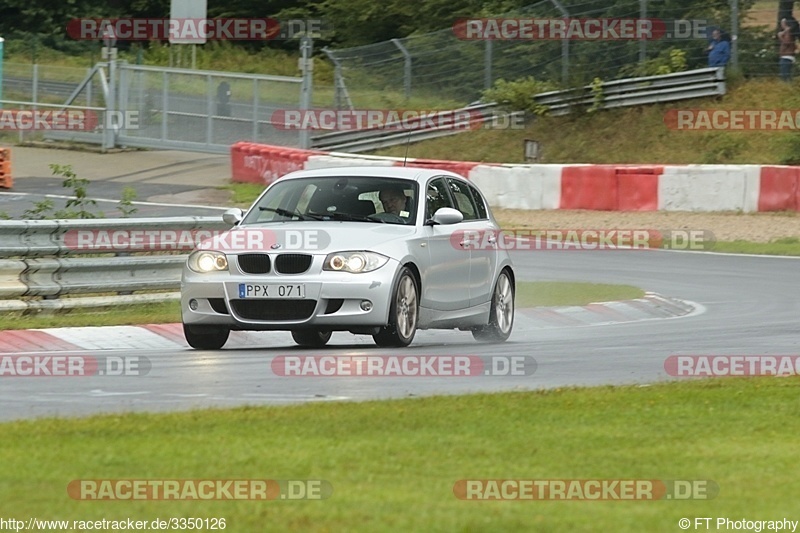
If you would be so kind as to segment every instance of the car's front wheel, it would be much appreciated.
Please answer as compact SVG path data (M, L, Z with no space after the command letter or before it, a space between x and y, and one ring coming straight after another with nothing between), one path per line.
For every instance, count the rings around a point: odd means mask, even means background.
M515 293L513 283L508 272L504 270L499 274L492 297L489 324L472 330L473 337L478 341L489 342L504 342L510 336L513 326L515 307Z
M416 281L410 269L405 266L401 271L390 303L389 324L372 337L377 345L383 347L406 347L413 341L417 328L419 306L418 289Z
M298 345L306 347L321 347L326 345L332 336L332 331L327 330L305 329L303 330L293 330L291 333L294 340Z
M193 348L201 350L217 350L223 347L227 341L230 333L229 328L218 326L195 326L183 324L183 329L185 338L188 344Z

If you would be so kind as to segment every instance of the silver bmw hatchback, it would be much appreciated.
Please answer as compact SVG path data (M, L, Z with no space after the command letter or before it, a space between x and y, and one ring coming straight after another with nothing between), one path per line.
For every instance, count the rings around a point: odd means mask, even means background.
M325 346L334 330L370 335L380 347L408 347L418 329L457 329L471 332L476 340L502 342L512 333L515 307L515 276L511 258L497 238L500 229L479 189L460 175L440 170L399 167L355 167L300 171L286 175L269 186L246 213L234 208L223 216L234 228L201 243L190 255L182 272L181 309L185 338L192 348L209 350L223 348L232 330L288 330L297 344L309 347Z

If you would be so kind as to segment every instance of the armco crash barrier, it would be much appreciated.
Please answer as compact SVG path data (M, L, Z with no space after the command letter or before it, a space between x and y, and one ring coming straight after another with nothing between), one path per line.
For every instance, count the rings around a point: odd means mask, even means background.
M431 168L453 171L475 182L483 191L491 205L501 208L534 210L543 209L578 209L612 211L800 211L800 167L747 165L642 165L538 164L524 165L394 158L294 149L249 143L237 143L231 148L233 181L268 184L294 170L352 166L401 166Z
M11 169L11 150L8 148L0 148L0 188L12 188L13 184Z

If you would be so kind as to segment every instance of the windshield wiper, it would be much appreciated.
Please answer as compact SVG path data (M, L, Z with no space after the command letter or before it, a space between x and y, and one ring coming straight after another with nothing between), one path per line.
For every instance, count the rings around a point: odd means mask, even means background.
M304 221L311 220L315 220L320 221L324 219L320 216L308 214L303 214L296 211L290 211L285 209L279 208L275 208L259 206L259 211L266 211L273 212L282 216L289 217L297 217Z
M342 220L349 221L359 221L377 223L386 223L385 221L380 219L370 218L369 216L357 215L341 212L333 212L329 214L334 218L338 218Z

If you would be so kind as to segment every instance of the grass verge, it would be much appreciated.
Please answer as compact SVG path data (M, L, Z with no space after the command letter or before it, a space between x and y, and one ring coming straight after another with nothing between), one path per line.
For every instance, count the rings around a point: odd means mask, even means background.
M679 518L701 516L778 520L796 505L796 442L800 424L797 378L756 378L683 382L646 386L588 388L365 402L199 411L175 414L108 416L74 420L50 419L2 424L0 495L8 517L77 520L172 517L226 518L227 531L291 530L318 531L676 531ZM332 498L321 501L75 501L66 496L68 482L79 479L323 479L333 486ZM454 482L465 479L609 479L712 480L719 485L719 496L707 501L461 501L453 495Z
M590 303L607 301L624 300L640 298L644 296L644 290L628 285L602 284L575 282L521 282L517 284L516 302L518 307L559 306L585 305Z
M75 310L59 312L43 312L35 314L11 313L0 314L0 330L49 328L172 323L180 322L180 304L176 301L162 303L125 306L110 308ZM645 292L633 286L583 283L553 282L519 282L517 289L517 307L524 307L570 305L582 305L593 302L634 298L640 298Z
M178 301L170 302L130 305L110 308L84 309L78 309L54 312L40 312L33 314L25 314L21 312L7 313L0 314L0 330L19 329L30 329L64 327L104 326L180 322L180 305Z
M762 243L740 240L724 242L716 242L709 251L717 252L747 254L764 255L800 256L800 238L794 237L787 237L773 240L767 243Z

